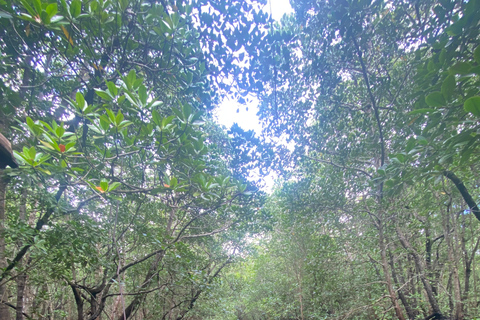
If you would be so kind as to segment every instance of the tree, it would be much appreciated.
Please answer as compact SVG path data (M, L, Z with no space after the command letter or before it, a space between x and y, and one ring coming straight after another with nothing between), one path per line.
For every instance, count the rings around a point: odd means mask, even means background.
M220 6L216 2L86 1L27 1L1 2L2 39L0 45L2 52L2 117L8 130L2 131L13 143L20 170L5 169L5 174L12 178L10 196L13 200L21 182L28 187L25 206L36 221L31 225L26 224L14 203L8 204L7 227L1 238L8 244L3 253L10 258L0 276L0 288L10 287L10 280L25 272L29 278L29 285L39 292L32 305L11 304L20 316L43 317L48 315L75 313L78 319L98 319L103 313L117 319L132 318L154 292L164 296L166 302L149 316L181 319L191 310L200 295L230 260L225 243L244 230L255 211L245 205L252 197L243 181L233 178L228 163L230 159L216 143L223 139L205 112L211 109L215 100L210 82L223 67L206 61L203 51L218 35L209 26L213 15L232 26L232 31L249 29L236 12L251 12L255 7L232 0L230 9L207 13L201 10ZM216 59L235 53L235 48L216 46ZM220 234L237 227L233 234L224 238ZM54 307L53 295L59 287L63 291L58 294ZM171 289L180 283L185 286L183 290Z
M292 1L296 17L285 18L270 34L271 43L269 53L262 62L266 89L262 95L261 115L266 123L265 132L291 143L295 148L288 159L291 179L309 186L301 201L319 196L317 190L336 198L319 200L315 206L318 217L335 212L341 217L350 213L365 214L365 220L376 233L378 241L375 253L369 255L381 268L383 280L395 317L399 319L415 318L416 297L403 290L416 277L421 280L417 285L428 303L423 315L446 313L448 307L460 320L463 316L459 279L458 238L451 229L458 230L459 219L454 227L449 224L453 208L462 208L465 201L474 215L477 210L474 199L461 179L449 167L438 165L438 161L453 161L461 148L470 142L468 149L475 144L471 119L465 118L465 111L475 114L474 98L478 93L478 87L470 87L476 80L473 52L478 42L476 17L477 2L423 1L414 3L400 2L393 4L380 1L335 1L331 2ZM449 227L441 229L440 239L447 238L445 251L449 256L448 272L450 279L447 286L457 301L451 305L441 304L444 296L434 289L436 279L425 277L428 253L409 240L404 225L405 221L419 220L423 226L407 231L419 234L431 227L430 220L419 217L420 213L432 215L432 220L438 221L437 211ZM413 209L409 200L426 188L436 197L432 208L416 202ZM456 108L442 108L445 99L456 91L457 82L466 85L463 97L456 100ZM416 267L413 275L407 273L397 254L405 254ZM460 196L441 184L446 177L459 190ZM408 214L409 220L404 220L402 207L412 208L417 214ZM425 240L426 248L439 241L429 234ZM458 81L454 74L469 74L473 76ZM451 207L445 212L444 203L448 194ZM467 64L463 64L463 54L471 58ZM463 170L469 171L467 161ZM431 185L436 178L439 184ZM462 64L465 70L458 72Z

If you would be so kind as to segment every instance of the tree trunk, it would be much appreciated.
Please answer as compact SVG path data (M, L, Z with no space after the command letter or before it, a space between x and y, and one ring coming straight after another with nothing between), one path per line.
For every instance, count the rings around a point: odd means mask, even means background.
M155 259L150 267L149 271L142 285L137 289L140 291L144 291L149 288L152 282L153 278L158 271L158 267L164 256L166 252L162 251L155 256ZM131 302L125 309L123 313L117 318L120 320L130 319L146 296L146 292L145 294L139 294L135 296Z
M398 303L396 294L392 284L392 279L391 279L389 267L386 255L386 248L384 234L383 226L381 220L377 225L379 233L379 243L381 255L381 261L384 275L387 287L388 292L396 315L399 320L406 320L404 316L400 306Z
M5 228L5 224L6 214L5 210L6 192L8 181L4 175L3 170L0 170L0 268L4 268L7 266L7 262L5 254L6 245L4 236ZM0 320L10 320L10 313L9 308L5 303L0 303ZM7 302L8 298L7 293L7 287L5 284L1 285L0 283L0 298L2 302Z
M438 294L437 289L438 282L437 281L438 277L435 273L432 263L432 251L433 245L435 241L433 239L432 241L431 230L430 220L427 216L425 223L425 239L426 237L425 244L425 264L428 278L432 280L431 284L432 290L435 296L439 295Z
M470 280L472 273L472 267L474 260L476 251L478 250L480 242L480 237L476 239L475 244L472 250L470 256L467 249L467 241L465 238L466 226L465 215L463 215L462 228L462 232L460 237L462 249L464 256L465 276L464 281L464 285L463 302L467 302L470 290ZM471 214L469 217L471 218ZM470 223L471 225L471 220Z
M417 308L418 305L416 296L417 294L417 281L414 280L416 279L415 272L415 267L413 262L412 264L412 259L410 255L408 255L407 262L407 277L409 280L409 293L411 296L411 304L413 309L415 309L415 314L419 315L419 310L418 312Z
M16 280L17 290L16 313L16 320L23 320L24 318L23 314L24 306L24 295L27 277L26 273L23 272L18 275ZM21 198L21 202L19 208L19 223L26 223L26 210L27 190L25 186L22 190ZM20 261L17 267L21 268L23 263ZM19 242L16 246L21 247L23 244Z
M77 320L83 320L84 318L84 314L83 316L84 311L83 310L84 302L78 290L75 285L71 284L70 286L71 286L74 296L76 304L77 310Z
M453 242L454 238L450 236L449 231L452 227L455 228L455 221L452 221L452 225L451 227L450 218L451 213L450 210L450 204L444 214L443 221L443 225L446 243L447 243L447 250L448 258L450 262L451 273L452 277L452 284L454 296L454 307L453 312L455 320L463 320L463 303L461 293L460 282L457 264L458 262L456 256L455 244Z
M450 273L449 276L447 283L446 291L448 292L448 299L449 303L450 313L453 313L454 311L455 305L453 300L452 289L452 273Z
M392 273L392 277L395 284L399 288L398 293L399 297L406 311L408 318L412 320L416 318L416 314L408 302L407 298L405 294L405 289L401 287L403 287L405 283L405 281L401 273L397 274L393 257L393 256L390 252L389 257L390 255L390 264Z
M432 288L431 284L425 276L425 268L421 260L421 258L417 251L413 248L403 233L397 225L396 227L396 231L400 241L402 245L412 256L421 280L427 295L430 305L432 309L433 313L441 314L440 309Z
M452 181L458 190L469 207L471 211L480 222L480 210L478 206L463 183L463 181L456 176L453 172L449 171L444 171L443 173L445 177Z

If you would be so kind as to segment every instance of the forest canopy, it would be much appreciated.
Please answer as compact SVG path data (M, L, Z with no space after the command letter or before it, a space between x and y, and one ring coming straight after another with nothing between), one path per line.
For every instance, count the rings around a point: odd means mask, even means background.
M311 319L476 319L480 313L479 227L480 93L480 1L290 0L294 12L275 22L269 17L267 1L241 0L0 0L0 319L176 319L302 320ZM237 125L227 128L216 123L212 112L227 95L243 104L251 96L258 98L262 133L246 132ZM256 173L278 175L273 192L265 193Z

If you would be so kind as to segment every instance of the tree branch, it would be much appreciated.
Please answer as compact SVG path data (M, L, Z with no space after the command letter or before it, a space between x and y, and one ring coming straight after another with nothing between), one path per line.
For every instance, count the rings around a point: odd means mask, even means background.
M27 252L33 244L33 239L29 244L25 245L17 254L4 271L0 276L0 282L4 280L5 278L10 272L19 262ZM48 223L49 218L54 212L55 206L50 206L44 216L39 219L36 224L35 230L40 231L45 224ZM55 196L57 204L60 198L67 187L66 185L61 185ZM2 283L0 283L0 286L5 285Z
M362 69L363 78L364 78L372 107L374 111L375 116L379 132L379 137L381 149L381 166L383 166L385 161L385 149L384 142L383 131L378 110L378 107L370 86L368 74L366 66L362 57L362 53L360 50L357 40L353 37L352 37Z
M475 216L480 222L480 211L476 203L461 180L461 179L456 176L452 171L445 170L443 173L444 176L453 182L456 187L469 207L471 212L475 215Z
M315 158L309 156L305 156L306 158L322 163L329 164L336 167L347 170L351 170L359 172L369 177L370 178L372 178L372 175L362 169L349 167L335 163L332 161Z
M15 310L17 310L17 307L8 302L7 302L0 300L0 303L4 304L9 307ZM23 312L22 311L23 317L24 315L27 319L31 319L33 320L33 317L32 317L27 314Z

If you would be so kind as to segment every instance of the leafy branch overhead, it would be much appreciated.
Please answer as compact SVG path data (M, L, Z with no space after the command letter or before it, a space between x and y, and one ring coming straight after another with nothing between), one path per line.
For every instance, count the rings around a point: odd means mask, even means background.
M158 319L168 314L184 318L207 287L204 283L211 282L232 259L228 246L229 238L245 232L255 211L246 206L247 202L260 200L259 195L252 196L251 187L244 177L233 179L229 150L218 148L227 137L220 134L209 113L216 99L214 88L218 85L214 70L224 68L204 55L207 42L217 36L214 30L209 30L202 7L210 3L173 1L60 1L23 0L0 3L1 17L1 130L5 135L5 165L19 170L6 169L1 173L9 177L10 193L19 188L26 190L23 209L12 209L10 200L2 217L6 229L2 234L0 288L9 290L11 283L25 272L29 273L32 285L44 276L69 292L65 297L73 304L77 319L96 319L107 312L114 318L132 318L152 293L163 294L175 300L186 298L171 289L182 283L182 292L196 292L190 303L166 303L154 311ZM42 311L24 306L20 292L15 309L30 318L43 317ZM233 11L215 13L233 26L238 18ZM246 13L258 7L233 1L235 9ZM214 56L222 60L231 52L228 47ZM0 319L10 318L8 309L0 309ZM23 219L17 220L19 210L24 210ZM237 28L248 28L244 23Z
M479 264L480 62L480 0L371 1L367 0L290 0L293 12L274 22L269 16L282 1L231 0L0 0L0 319L48 319L276 320L476 319L479 313ZM240 122L227 129L215 122L215 109L231 99L246 106L257 100L261 132L244 131Z

